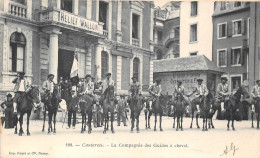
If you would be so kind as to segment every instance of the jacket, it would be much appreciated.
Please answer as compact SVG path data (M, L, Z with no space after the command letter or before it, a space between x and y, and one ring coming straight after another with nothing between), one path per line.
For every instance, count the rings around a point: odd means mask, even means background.
M114 86L114 82L111 78L110 80L106 79L102 82L102 83L100 87L101 91L102 89L102 95L104 93L106 89L110 86Z
M251 92L251 95L254 97L260 97L260 86L256 85L257 86L254 86Z
M217 89L217 93L216 97L228 96L227 95L229 94L228 84L223 85L221 82L219 85L218 83Z
M194 91L192 92L195 92L197 96L203 95L201 96L207 96L209 92L206 86L206 85L203 84L199 85L197 84Z
M27 91L27 90L29 87L29 82L25 79L21 79L15 78L17 79L14 79L12 83L16 84L15 85L14 90L14 92L21 91ZM24 87L23 88L21 87L20 86L22 83L23 81ZM20 89L22 88L23 90Z

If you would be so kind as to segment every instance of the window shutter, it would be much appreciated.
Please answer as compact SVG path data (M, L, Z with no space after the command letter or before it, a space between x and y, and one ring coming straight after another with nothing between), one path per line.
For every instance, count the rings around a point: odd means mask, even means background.
M228 37L231 37L233 33L232 32L233 28L232 30L233 25L232 27L232 22L230 20L227 24L227 29L228 27L227 33L228 31Z
M246 32L246 28L247 24L246 26L246 20L243 19L241 22L241 33L244 35Z
M232 66L234 62L233 61L233 57L234 59L233 54L233 49L231 47L230 53L231 51L230 55L231 53L231 64Z
M246 51L243 50L245 49L241 49L241 65L244 65L244 58L246 55L245 56Z

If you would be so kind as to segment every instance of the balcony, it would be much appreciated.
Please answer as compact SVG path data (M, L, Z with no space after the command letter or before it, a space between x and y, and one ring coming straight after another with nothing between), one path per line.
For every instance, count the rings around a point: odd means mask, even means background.
M133 38L132 39L132 45L139 47L140 46L140 42L139 39Z
M103 32L103 23L96 22L74 14L63 10L59 10L52 8L42 8L40 12L40 20L41 24L45 26L48 25L58 25L61 27L65 27L68 29L73 29L71 30L77 29L81 29L78 31L82 31L82 30L86 31L90 33L94 33L104 36L102 35L106 35L106 37L108 33Z
M27 6L22 4L17 3L12 1L10 1L9 4L9 8L8 10L9 14L14 15L12 16L16 16L22 18L27 18Z

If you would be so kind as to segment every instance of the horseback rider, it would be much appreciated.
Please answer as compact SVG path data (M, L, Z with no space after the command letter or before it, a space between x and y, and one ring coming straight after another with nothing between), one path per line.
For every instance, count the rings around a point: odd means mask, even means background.
M160 95L161 96L162 89L161 86L161 79L156 79L156 83L152 84L148 89L148 92L152 95L152 99L153 105L157 99L157 97L158 99ZM151 111L153 111L153 106L149 105L151 106Z
M54 76L53 74L49 74L48 77L48 79L47 80L43 82L43 84L42 88L45 94L45 96L43 98L45 101L46 102L49 104L51 104L51 98L53 91L55 83L53 82ZM48 107L47 105L46 107Z
M257 80L256 83L257 83L253 88L251 92L252 98L253 96L252 105L252 112L256 111L255 110L255 103L256 105L259 98L260 100L260 80Z
M205 107L206 103L206 96L207 96L209 92L206 86L207 85L202 84L203 80L204 79L197 79L197 83L198 83L195 88L193 92L192 93L187 96L189 96L195 93L196 93L196 96L191 102L192 105L196 105L198 113L200 112L200 110L199 106L202 102Z
M135 76L134 76L131 78L133 82L130 84L130 87L128 93L129 91L129 94L130 98L128 99L132 98L133 96L132 97L133 94L131 92L133 86L137 86L138 88L139 95L143 94L141 93L142 89L142 88L141 84L137 82L138 78Z
M96 97L93 92L94 90L94 84L91 80L91 75L89 74L88 73L85 77L85 82L83 84L83 88L81 93L80 94L80 95L84 95L85 94L89 96L93 99L93 102L94 108L97 101L97 97Z
M175 105L177 102L177 96L180 94L182 94L182 96L187 95L185 93L185 89L183 85L182 87L182 81L178 80L177 83L177 85L175 86L173 91L174 101L173 101ZM184 97L183 96L183 101L182 99L183 105L187 105L188 103ZM173 106L171 106L171 113L173 113Z
M101 93L100 102L101 107L103 102L105 96L104 95L105 90L110 86L115 86L114 82L111 78L111 73L107 73L106 75L106 79L104 80L100 86Z
M24 95L29 89L29 83L24 77L25 73L23 72L18 72L17 74L17 78L16 78L11 82L15 84L14 91L15 95L13 99L14 105L14 113L17 113L17 106L20 102L23 99L21 99Z
M228 86L229 87L227 83L228 79L226 77L222 77L221 79L221 83L218 84L217 89L216 101L219 103L220 103L221 107L221 111L224 111L224 107L229 98L229 90Z

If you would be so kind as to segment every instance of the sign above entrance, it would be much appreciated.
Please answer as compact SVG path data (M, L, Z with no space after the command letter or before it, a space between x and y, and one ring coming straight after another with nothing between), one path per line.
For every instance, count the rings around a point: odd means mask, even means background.
M73 14L62 10L58 10L52 9L54 10L45 10L41 12L41 21L43 22L52 21L57 22L68 25L74 27L86 30L92 32L103 34L103 26L97 22L96 21L92 21L79 16Z

